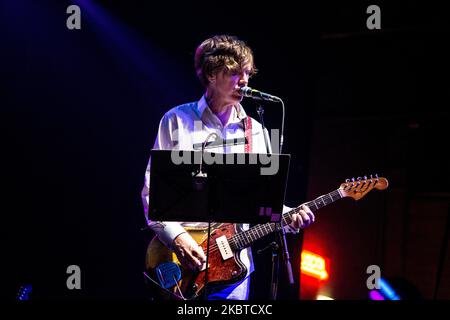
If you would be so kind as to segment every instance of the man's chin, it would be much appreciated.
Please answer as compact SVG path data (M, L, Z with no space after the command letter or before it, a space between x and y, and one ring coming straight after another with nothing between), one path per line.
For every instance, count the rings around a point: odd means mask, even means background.
M244 97L241 95L235 95L237 96L233 96L233 99L238 103L240 103L243 99Z

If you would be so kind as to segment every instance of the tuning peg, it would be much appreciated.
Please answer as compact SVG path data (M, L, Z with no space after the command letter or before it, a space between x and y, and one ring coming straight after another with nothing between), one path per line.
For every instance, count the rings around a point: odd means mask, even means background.
M353 176L352 178L352 182L355 182L355 178Z
M373 179L373 175L371 173L370 178L371 179Z
M350 182L350 179L346 179L345 182L348 183Z
M357 179L358 181L362 180L362 177L358 177Z
M367 181L367 176L366 175L363 177L365 181L366 179Z
M379 178L377 173L376 175L375 173L375 177L378 179Z

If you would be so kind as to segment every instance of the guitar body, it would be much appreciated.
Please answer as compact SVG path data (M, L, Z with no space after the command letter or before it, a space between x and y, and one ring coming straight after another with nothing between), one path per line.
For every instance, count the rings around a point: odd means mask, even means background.
M158 279L156 272L156 268L160 265L167 262L172 262L178 264L181 270L181 278L178 282L178 288L175 284L172 288L168 288L169 292L162 289L158 290L162 299L176 299L176 294L188 300L195 299L200 296L205 288L205 270L201 271L193 271L183 268L180 263L175 254L169 249L156 237L154 237L147 248L146 259L146 269L149 276L153 279ZM210 246L210 252L208 262L208 288L218 285L223 285L235 283L243 279L247 272L247 268L240 260L239 255L241 250L233 251L233 257L223 260L221 253L217 248L216 241L218 237L224 236L228 239L237 233L236 224L226 223L224 224L215 224L211 227ZM185 229L202 248L205 254L207 253L207 228L192 228L186 227Z

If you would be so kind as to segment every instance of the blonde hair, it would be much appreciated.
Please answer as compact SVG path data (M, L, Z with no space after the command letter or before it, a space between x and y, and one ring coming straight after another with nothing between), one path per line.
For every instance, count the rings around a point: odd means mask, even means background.
M244 41L240 40L236 36L222 35L216 35L204 41L197 47L195 55L195 67L196 73L201 83L205 86L209 84L208 77L211 76L224 69L229 72L232 72L240 70L244 64L250 64L251 68L250 75L254 75L257 71L254 62L253 53L250 47L247 46Z

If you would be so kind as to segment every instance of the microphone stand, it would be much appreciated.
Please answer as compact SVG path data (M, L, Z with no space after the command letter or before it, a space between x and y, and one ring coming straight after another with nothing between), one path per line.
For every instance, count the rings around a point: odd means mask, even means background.
M243 96L248 97L250 97L257 100L263 100L268 101L277 102L281 103L282 109L282 121L281 125L280 144L280 148L279 153L281 154L282 153L282 149L284 142L284 132L285 112L285 108L284 103L282 99L276 96L271 95L251 88L247 86L245 86L240 88L240 92ZM260 117L261 119L261 115L260 113Z
M289 280L289 284L293 285L294 283L293 273L288 249L286 239L285 232L283 224L283 218L280 223L275 223L275 225L278 230L279 240L280 246L271 244L272 250L272 267L271 290L271 299L276 301L277 295L278 283L279 279L278 275L279 269L279 256L278 252L281 248L283 257L287 271L287 275ZM263 116L264 111L263 107L259 104L257 111L262 126L263 134L265 141L267 153L271 154L265 132L265 128ZM284 102L280 99L283 109L282 130L280 142L280 153L281 155L283 142L284 120Z
M272 300L276 300L278 285L278 280L279 262L278 255L279 247L278 242L274 241L262 249L258 250L256 253L261 254L265 251L270 248L272 251L272 264L271 283L271 294L270 299Z
M193 172L193 177L194 189L198 191L203 190L208 176L207 173L202 172L203 156L206 145L210 138L210 137L215 136L216 139L220 137L214 132L209 134L205 140L202 145L201 156L199 167L199 172ZM208 272L210 249L211 222L211 217L209 214L208 220L207 237L206 256L204 282L204 287L203 296L204 300L207 300L208 292Z
M267 154L271 154L267 137L265 133L265 127L263 118L264 110L262 106L260 105L258 105L257 112L259 116L260 121L262 126L263 133L266 149Z

